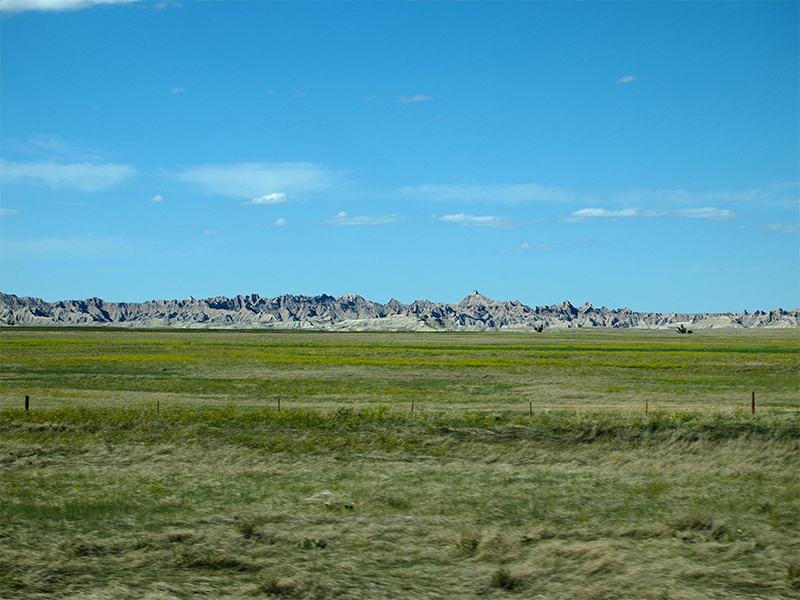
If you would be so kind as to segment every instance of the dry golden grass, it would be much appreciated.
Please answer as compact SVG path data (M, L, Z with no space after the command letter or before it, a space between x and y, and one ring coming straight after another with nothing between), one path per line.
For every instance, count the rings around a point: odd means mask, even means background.
M0 427L0 597L5 599L70 598L120 599L237 598L543 598L614 599L800 598L800 422L792 386L798 383L796 336L729 333L691 341L658 335L608 333L532 341L561 354L559 366L535 365L549 349L517 347L525 340L499 336L434 337L289 337L292 360L261 367L253 357L216 365L210 348L193 348L193 341L224 342L238 356L274 338L245 334L188 334L18 331L4 335ZM266 373L290 392L280 413L274 407L278 392L260 383ZM395 356L423 360L419 366L373 365ZM37 385L32 411L20 411L20 393ZM657 386L674 386L677 401L655 400ZM749 387L760 383L757 415L749 415ZM651 409L645 415L636 384L647 388ZM538 389L532 417L522 392ZM164 347L191 364L172 367ZM344 394L354 382L367 388L353 399ZM52 334L68 342L68 350L46 343ZM301 369L295 365L300 355L314 359ZM684 367L663 369L671 360Z

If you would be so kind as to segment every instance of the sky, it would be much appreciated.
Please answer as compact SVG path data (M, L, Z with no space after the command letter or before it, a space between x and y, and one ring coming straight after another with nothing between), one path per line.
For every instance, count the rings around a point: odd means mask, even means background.
M0 0L0 292L54 301L94 297L127 302L240 295L360 295L369 300L457 302L475 289L492 298L539 306L563 302L658 312L736 312L800 307L800 2L349 2Z

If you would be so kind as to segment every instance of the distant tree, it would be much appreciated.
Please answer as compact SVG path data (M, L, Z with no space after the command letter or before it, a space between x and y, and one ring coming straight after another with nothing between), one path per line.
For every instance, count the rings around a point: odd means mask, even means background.
M543 332L544 326L545 325L541 324L533 327L534 331L538 332L539 333Z
M676 328L677 333L682 334L691 334L692 332L693 331L688 329L682 324Z

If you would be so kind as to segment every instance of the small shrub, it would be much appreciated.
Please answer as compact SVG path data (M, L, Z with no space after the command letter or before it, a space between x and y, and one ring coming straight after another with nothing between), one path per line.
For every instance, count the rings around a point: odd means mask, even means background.
M318 540L313 538L304 537L299 546L303 549L312 549L325 548L327 544L325 540L321 539Z
M789 564L787 568L787 577L789 586L794 589L800 589L800 558L794 558Z
M248 517L241 517L236 516L234 525L236 529L245 539L249 539L254 536L257 524L255 519Z
M506 567L502 567L494 572L490 581L490 587L507 590L512 590L520 585L521 582L519 578L512 575Z
M270 576L259 585L257 591L272 596L282 596L291 597L296 596L297 591L297 585L293 580L281 577L274 576Z
M471 531L466 531L461 533L456 543L456 550L461 554L468 556L472 556L477 550L481 541L481 535Z

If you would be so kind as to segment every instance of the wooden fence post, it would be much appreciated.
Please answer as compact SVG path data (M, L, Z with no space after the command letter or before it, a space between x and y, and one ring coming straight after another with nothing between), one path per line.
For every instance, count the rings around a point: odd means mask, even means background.
M751 414L755 414L755 391L751 392Z
M29 409L29 397L27 394L25 397L25 410L28 411Z

